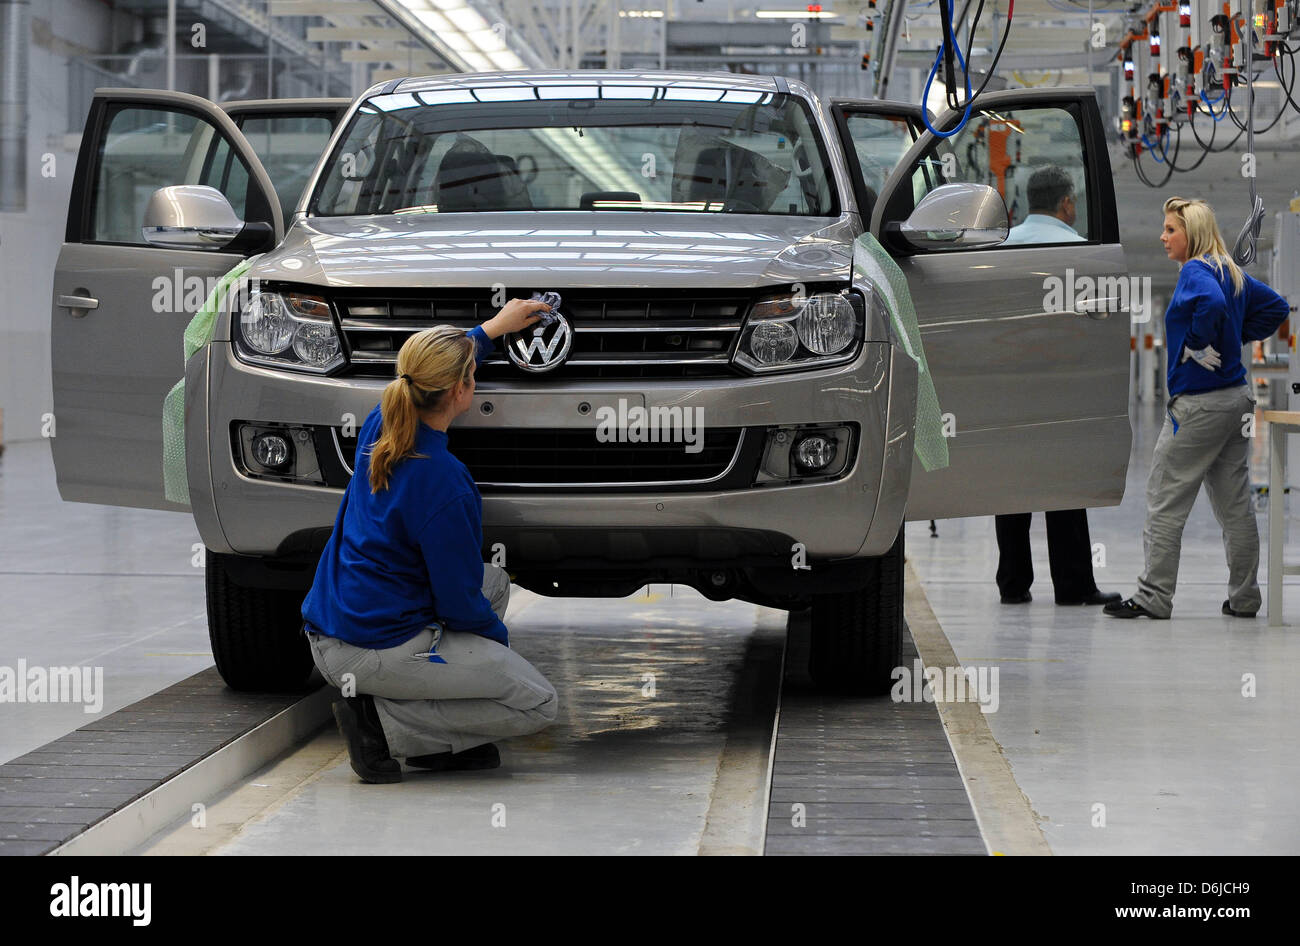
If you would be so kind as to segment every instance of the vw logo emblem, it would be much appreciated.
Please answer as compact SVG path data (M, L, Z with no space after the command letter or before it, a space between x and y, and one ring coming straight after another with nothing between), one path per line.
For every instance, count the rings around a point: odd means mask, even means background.
M549 326L538 325L521 333L512 333L506 336L505 349L511 362L526 372L543 373L560 366L566 359L571 347L573 331L566 318L557 312L558 320Z

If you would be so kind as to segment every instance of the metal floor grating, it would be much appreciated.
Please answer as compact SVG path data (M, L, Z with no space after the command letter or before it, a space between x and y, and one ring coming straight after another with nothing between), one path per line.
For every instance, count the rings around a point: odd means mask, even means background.
M302 699L306 693L266 694L238 693L227 688L214 667L208 669L0 766L0 855L38 855L47 853Z
M806 620L791 620L779 722L774 752L765 855L856 854L899 854L984 855L988 852L934 704L893 702L890 697L850 698L821 695L813 690L806 675L808 631ZM903 664L909 666L918 655L909 632L903 645Z

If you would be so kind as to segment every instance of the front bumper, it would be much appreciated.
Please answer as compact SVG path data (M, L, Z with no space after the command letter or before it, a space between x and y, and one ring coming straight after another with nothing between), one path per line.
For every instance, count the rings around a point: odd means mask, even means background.
M857 426L856 455L838 479L797 484L683 492L669 489L492 492L484 496L484 552L501 545L509 568L583 569L776 564L801 554L811 561L829 561L884 554L892 545L903 518L911 466L916 366L887 342L867 342L856 361L840 367L781 376L716 380L588 382L565 385L480 384L473 408L457 420L457 427L593 426L574 406L644 396L644 404L701 408L708 426L752 428L777 425L849 423ZM257 479L242 472L232 453L231 423L245 421L339 427L351 419L357 428L379 400L383 381L321 378L254 367L237 360L228 341L214 341L187 366L187 459L193 512L204 544L218 552L281 557L318 552L337 516L340 489ZM490 416L477 409L485 398L499 406Z

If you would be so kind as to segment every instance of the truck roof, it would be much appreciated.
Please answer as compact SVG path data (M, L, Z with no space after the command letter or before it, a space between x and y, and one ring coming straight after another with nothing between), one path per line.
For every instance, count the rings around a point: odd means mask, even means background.
M621 70L587 70L577 71L555 70L468 73L406 78L391 81L368 91L407 92L441 88L479 88L496 85L517 86L632 84L653 84L659 86L707 86L724 88L755 89L782 91L783 82L772 76L751 76L728 73Z

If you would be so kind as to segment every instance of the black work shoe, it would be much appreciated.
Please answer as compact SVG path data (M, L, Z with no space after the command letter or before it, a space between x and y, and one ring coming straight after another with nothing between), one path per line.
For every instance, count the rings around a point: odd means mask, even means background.
M1021 595L1002 595L1000 599L1002 604L1017 604L1028 603L1032 601L1032 597L1031 593L1027 591Z
M1078 599L1068 599L1056 598L1056 604L1066 606L1086 606L1105 605L1121 601L1122 595L1118 592L1103 592L1099 590L1095 590L1090 594Z
M500 758L498 748L493 743L485 743L457 753L447 752L408 757L404 760L412 766L432 771L485 770L500 767Z
M351 768L366 783L396 783L402 780L400 763L391 757L372 699L369 695L357 696L333 703L333 712L340 732L347 741Z
M1224 600L1221 610L1224 615L1243 618L1255 618L1258 611L1249 612L1239 611L1232 609L1228 600Z
M1103 609L1104 613L1110 616L1120 618L1136 618L1144 616L1154 620L1160 620L1164 619L1139 605L1131 598L1130 598L1108 604Z

